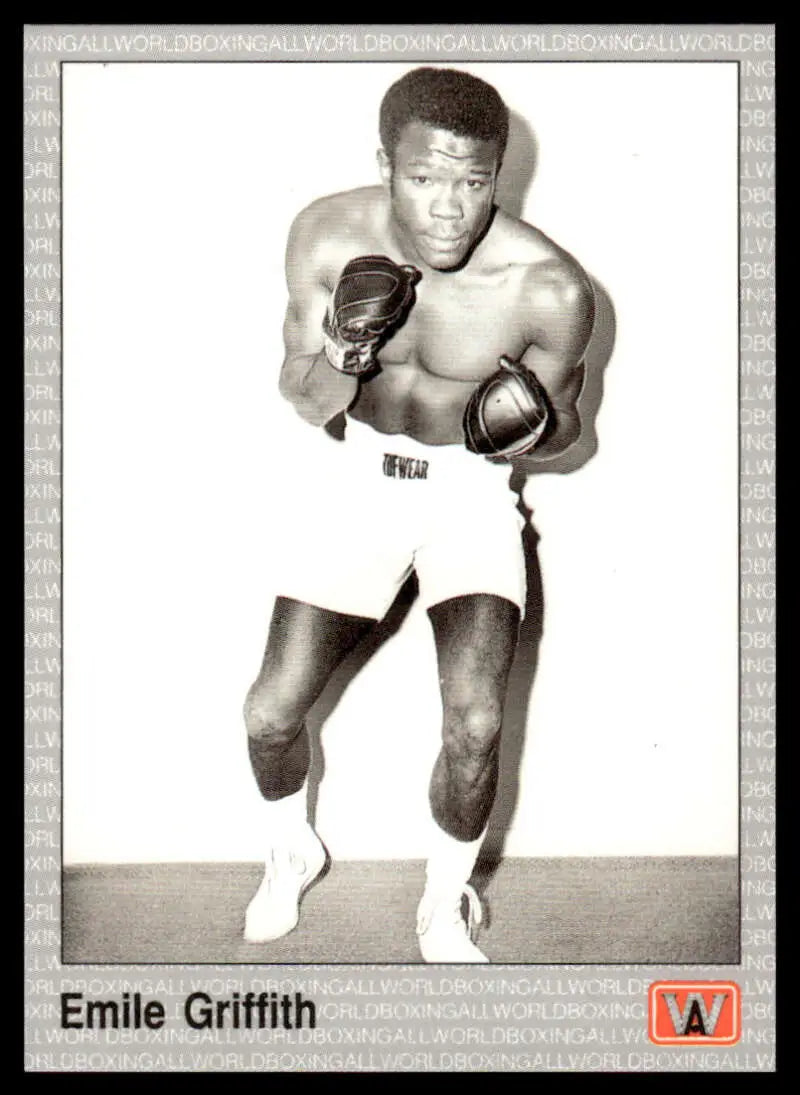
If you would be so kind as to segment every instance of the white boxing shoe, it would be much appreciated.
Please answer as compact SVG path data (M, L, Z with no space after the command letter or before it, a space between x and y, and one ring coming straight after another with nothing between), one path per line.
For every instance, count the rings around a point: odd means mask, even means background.
M435 897L426 893L419 905L417 917L417 931L420 950L426 963L489 963L488 959L472 941L473 932L482 922L481 903L474 889L468 883L456 893ZM467 919L462 915L462 900L465 896L468 904Z
M244 937L247 942L262 943L277 939L291 932L298 924L300 900L304 892L325 867L328 858L326 848L308 825L301 839L293 841L291 847L276 845L270 849L266 858L264 878L246 911Z

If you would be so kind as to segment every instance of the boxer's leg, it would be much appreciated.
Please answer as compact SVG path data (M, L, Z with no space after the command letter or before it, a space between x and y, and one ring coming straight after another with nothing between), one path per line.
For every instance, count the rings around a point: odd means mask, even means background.
M275 603L265 654L258 677L248 692L244 711L251 765L261 793L269 801L279 800L300 790L306 778L310 759L305 718L340 662L373 625L375 620L343 614L279 596Z
M436 644L443 709L442 747L435 763L430 786L430 804L437 828L427 866L426 891L420 907L420 944L426 961L487 961L471 940L461 913L461 896L467 892L472 912L478 915L478 901L467 885L480 848L497 787L500 736L507 681L517 642L520 614L517 605L502 597L488 594L468 594L435 605L428 609Z
M471 594L449 600L429 609L436 645L443 710L442 746L434 768L430 788L430 799L433 815L440 827L459 841L471 842L483 832L492 806L497 785L499 742L508 676L516 647L520 616L519 607L504 598L487 594Z
M375 620L341 614L280 596L276 601L262 667L245 701L245 718L252 769L262 795L266 844L265 875L245 915L245 939L258 943L285 935L297 924L301 894L325 866L326 851L307 820L305 782L311 757L305 718L339 663L373 624Z

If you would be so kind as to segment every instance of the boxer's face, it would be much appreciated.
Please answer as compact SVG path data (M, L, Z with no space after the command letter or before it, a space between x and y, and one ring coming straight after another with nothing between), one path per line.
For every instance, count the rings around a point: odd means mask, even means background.
M495 142L461 136L413 120L402 129L391 163L383 150L378 154L383 181L390 187L392 216L402 241L416 259L437 270L453 269L463 263L487 226L491 217L498 165Z

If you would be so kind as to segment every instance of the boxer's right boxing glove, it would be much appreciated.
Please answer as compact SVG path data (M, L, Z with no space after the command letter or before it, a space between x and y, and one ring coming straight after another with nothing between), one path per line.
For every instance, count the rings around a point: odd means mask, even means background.
M323 321L324 352L332 367L346 374L358 376L372 369L377 362L375 354L379 344L406 315L414 300L414 287L422 273L411 265L399 265L383 255L369 255L356 258L347 263L338 281L327 313Z

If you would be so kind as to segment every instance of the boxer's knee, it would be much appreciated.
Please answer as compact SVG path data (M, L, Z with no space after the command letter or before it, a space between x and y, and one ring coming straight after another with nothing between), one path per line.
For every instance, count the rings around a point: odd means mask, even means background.
M251 687L247 695L244 706L244 720L249 738L264 745L277 747L288 746L297 738L303 728L306 712L289 690L258 683Z
M444 704L443 733L443 746L445 753L452 762L481 769L496 750L502 724L502 705L495 697L477 694L473 694L456 698Z

